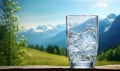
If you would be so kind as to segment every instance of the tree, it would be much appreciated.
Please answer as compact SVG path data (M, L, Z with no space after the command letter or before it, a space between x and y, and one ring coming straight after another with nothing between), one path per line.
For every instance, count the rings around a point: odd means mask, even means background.
M112 60L116 59L116 51L118 50L115 49L113 50L112 51Z
M120 44L116 49L116 61L120 61Z
M110 48L106 53L106 57L105 58L109 61L113 60L112 59L112 50Z
M67 56L67 53L65 48L62 48L62 55Z
M42 44L40 47L41 52L42 51L44 51L44 48Z
M38 44L34 46L35 49L40 50L40 46Z
M0 65L20 65L22 62L23 58L23 54L24 50L22 48L21 44L18 44L20 43L16 41L17 36L16 32L17 34L18 28L18 24L16 23L18 23L17 19L18 21L18 16L14 14L21 8L18 6L18 2L17 2L14 0L1 0L0 9L1 12L0 13L1 13L0 18L0 36L1 34L0 39ZM20 42L22 42L21 40Z
M114 61L120 61L120 44L117 44L119 45L115 45L114 47L111 47L105 50L98 54L97 60L98 58L99 62L101 60Z
M54 53L53 48L53 46L52 45L48 45L48 47L46 49L47 52L50 53Z
M33 44L29 44L28 47L30 48L34 48Z
M101 52L98 56L97 60L98 58L98 61L105 60L105 56L104 52Z

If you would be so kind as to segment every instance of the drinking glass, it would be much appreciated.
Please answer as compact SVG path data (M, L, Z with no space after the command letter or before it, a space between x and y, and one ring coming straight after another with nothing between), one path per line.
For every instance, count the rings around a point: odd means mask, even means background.
M70 16L66 16L66 25L67 41L67 51L70 64L71 68L94 68L95 63L97 54L98 46L98 16L96 15L68 15Z

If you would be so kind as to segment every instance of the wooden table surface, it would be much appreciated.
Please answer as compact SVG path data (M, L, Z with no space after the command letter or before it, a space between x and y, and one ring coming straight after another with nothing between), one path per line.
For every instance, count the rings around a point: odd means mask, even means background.
M3 71L17 71L15 70L20 71L18 70L27 71L82 71L80 70L85 71L95 71L93 70L97 71L95 70L100 71L111 71L109 70L117 71L115 70L120 71L120 65L106 65L104 66L95 66L95 68L91 69L72 69L68 66L0 66L0 70Z

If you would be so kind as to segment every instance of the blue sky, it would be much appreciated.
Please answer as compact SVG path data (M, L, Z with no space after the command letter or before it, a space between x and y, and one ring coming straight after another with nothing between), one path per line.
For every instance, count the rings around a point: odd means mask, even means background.
M64 17L67 15L98 15L100 19L101 18L102 18L111 13L114 13L118 15L120 10L120 3L119 5L120 1L120 0L18 0L19 2L20 7L21 5L21 9L18 13L19 18L20 16L20 23L27 26L28 27L30 27L40 25L54 25L52 26L59 24L64 24L64 26L66 22L65 21L66 18ZM30 24L29 26L27 25Z

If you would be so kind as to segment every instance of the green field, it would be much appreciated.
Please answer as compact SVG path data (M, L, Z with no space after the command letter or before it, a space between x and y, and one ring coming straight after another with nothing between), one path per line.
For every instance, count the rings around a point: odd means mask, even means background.
M37 50L30 48L23 48L26 50L27 54L28 55L25 55L24 65L53 65L60 66L64 66L68 65L68 61L67 57L53 54L48 53Z
M40 51L30 48L23 48L26 50L27 54L28 55L25 55L24 65L47 65L60 66L68 66L69 65L67 57L53 54L48 53ZM97 61L96 64L97 66L102 65L107 65L120 64L120 60L119 62L117 61L110 61L112 62L108 61Z
M96 61L96 66L109 65L113 65L118 64L116 65L120 64L120 61Z

